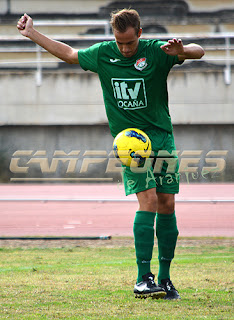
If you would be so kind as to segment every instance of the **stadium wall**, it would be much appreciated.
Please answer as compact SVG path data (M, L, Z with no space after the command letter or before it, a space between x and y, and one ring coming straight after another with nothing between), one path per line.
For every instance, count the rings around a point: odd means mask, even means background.
M24 183L26 178L33 179L34 183L39 181L35 179L45 179L45 182L50 182L55 178L61 178L67 182L71 182L75 178L87 179L96 182L103 179L111 179L115 182L121 181L120 169L111 153L113 140L108 125L78 125L70 126L66 125L46 126L0 126L0 182L8 183L20 178ZM234 146L233 142L234 130L234 125L218 125L174 125L174 132L181 168L181 181L189 183L198 182L234 182ZM185 173L185 163L189 166L188 174ZM207 171L207 167L211 168L210 172ZM59 163L56 164L57 159Z
M42 84L41 86L36 86L35 75L35 70L11 71L0 71L0 125L80 125L107 124L100 83L97 75L92 73L82 71L78 66L70 70L44 70ZM171 73L168 80L170 106L172 119L174 124L227 124L234 123L233 103L234 99L234 94L233 85L226 85L224 81L223 68L217 66L213 69L209 66L208 68L184 69L181 67L176 67Z
M115 182L121 180L121 173L117 172L106 172L113 140L108 127L99 79L95 74L83 71L79 68L68 70L44 70L42 85L38 87L35 81L35 70L4 70L0 74L0 182L10 182L12 178L25 177L52 178L73 178L78 176L84 178L113 178ZM231 85L225 85L222 68L206 68L200 68L176 67L171 73L168 80L171 113L179 156L188 159L191 167L189 177L183 174L180 180L186 182L234 182L234 146L233 142L234 130L234 117L233 110L234 92ZM225 163L225 167L215 175L210 174L203 176L202 171L207 165L206 157L216 159L207 166L218 166L218 162ZM81 173L86 158L85 151L96 150L97 163L91 164ZM64 153L56 170L52 172L48 169L51 165L56 151ZM66 157L77 159L76 166L71 173L67 173L68 162L64 161ZM11 166L14 161L18 161L19 166L25 169L15 169ZM23 150L26 152L31 151L30 155L16 155ZM77 158L76 151L80 151Z

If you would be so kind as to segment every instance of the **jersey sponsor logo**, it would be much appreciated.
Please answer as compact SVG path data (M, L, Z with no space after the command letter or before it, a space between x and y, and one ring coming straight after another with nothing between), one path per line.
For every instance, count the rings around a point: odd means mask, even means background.
M116 78L112 78L111 80L115 99L116 99L118 107L127 110L133 110L147 107L147 100L146 95L145 84L144 79L140 78L132 79Z
M134 66L136 69L141 71L147 67L147 64L145 56L144 58L142 58L138 59L134 65Z
M122 60L118 59L110 59L110 62L115 63Z

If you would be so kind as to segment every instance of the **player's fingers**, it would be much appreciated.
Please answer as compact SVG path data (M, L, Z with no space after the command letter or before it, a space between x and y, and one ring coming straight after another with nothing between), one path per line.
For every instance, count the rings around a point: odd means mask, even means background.
M164 46L159 47L165 52L168 52L169 48L169 47L164 45Z
M175 38L172 39L167 42L170 43L172 45L173 44L177 44L178 42L179 41Z
M29 19L30 19L30 15L29 17L26 13L23 15L22 15L17 24L17 28L20 30L24 30Z
M22 29L24 28L24 24L20 19L17 24L17 28Z
M168 44L164 44L166 45L162 45L160 48L163 50L168 50Z
M24 16L25 22L29 20L30 18L31 20L31 17L25 13Z
M18 21L19 22L24 22L24 15L22 15Z
M20 16L22 17L18 20L18 24L19 23L23 22L23 16Z
M24 23L26 20L26 18L24 16L23 14L19 20L20 21Z
M17 27L19 29L23 30L24 29L26 24L24 23L26 22L18 22Z

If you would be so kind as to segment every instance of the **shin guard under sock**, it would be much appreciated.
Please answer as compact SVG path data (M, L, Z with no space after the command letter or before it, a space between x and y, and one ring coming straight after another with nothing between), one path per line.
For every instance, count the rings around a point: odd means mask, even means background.
M142 276L152 271L150 269L150 264L152 257L154 242L154 231L155 213L147 211L137 211L136 214L133 228L135 244L136 255L136 259L138 267L138 274L137 283L142 282Z
M170 278L170 266L171 262L174 257L174 253L176 245L178 234L175 212L171 214L163 214L157 213L156 220L156 233L158 240L158 254L159 264L158 283L160 284L162 279Z

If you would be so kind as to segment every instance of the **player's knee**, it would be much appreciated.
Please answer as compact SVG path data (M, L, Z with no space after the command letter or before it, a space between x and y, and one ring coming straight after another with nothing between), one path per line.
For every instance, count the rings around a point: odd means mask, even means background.
M174 212L175 208L175 204L174 195L170 195L164 194L166 195L160 196L158 198L158 212L161 213L167 213L169 214Z
M156 212L157 210L157 196L151 196L147 197L145 201L145 204L147 208L146 212L147 211Z
M157 207L158 201L156 193L156 192L151 191L154 189L150 189L140 193L140 196L138 196L138 199L140 207L139 209L142 211L146 211L155 212L157 211Z

